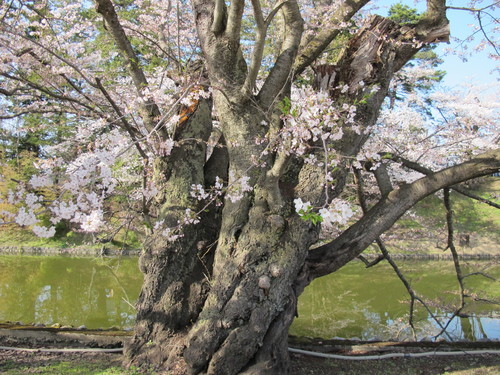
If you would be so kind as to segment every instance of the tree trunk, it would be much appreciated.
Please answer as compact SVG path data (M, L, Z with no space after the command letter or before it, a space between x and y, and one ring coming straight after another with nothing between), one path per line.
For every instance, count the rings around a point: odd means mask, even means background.
M282 6L284 21L290 33L284 37L283 48L258 95L251 97L252 82L248 80L246 63L241 52L239 41L244 1L235 0L227 10L223 1L195 0L193 5L201 44L211 84L214 88L214 102L227 146L229 178L228 187L237 186L240 177L248 177L248 184L254 189L234 201L226 197L220 223L203 231L212 218L185 229L185 237L166 247L159 237L153 237L141 262L147 280L139 301L138 321L133 341L126 354L139 363L145 358L156 364L173 365L175 357L180 354L189 374L287 374L289 370L287 343L288 329L297 311L297 298L307 284L323 270L330 270L335 261L331 254L338 255L343 262L352 259L358 254L357 239L366 247L365 235L373 230L370 226L359 224L354 234L340 250L324 247L324 251L308 251L318 238L319 227L303 220L295 213L292 202L295 197L307 198L317 207L325 204L324 187L320 185L322 171L293 160L290 156L269 150L256 139L264 139L281 127L275 106L282 99L290 78L302 30L302 20L295 1L284 2ZM380 17L374 17L352 40L337 67L328 70L332 76L328 79L330 92L338 105L358 103L357 121L363 126L360 133L346 124L343 138L334 147L344 159L356 155L368 136L364 131L375 122L392 76L420 47L413 44L414 39L430 42L435 36L430 37L426 31L433 32L432 24L425 29L404 28ZM210 262L200 266L197 259L199 241L216 236L216 248L212 268ZM336 197L343 190L349 166L347 162L338 171L336 189L329 199ZM388 215L385 224L372 223L377 236L397 219L397 215ZM447 35L447 21L439 22L439 36ZM377 84L379 92L369 95L369 90ZM278 118L277 122L268 126L269 117ZM348 84L348 92L337 88ZM327 259L324 265L316 256ZM180 189L173 180L173 189ZM205 280L201 272L207 271Z
M144 282L137 305L137 316L133 339L126 349L125 353L129 364L139 364L148 363L166 367L172 366L176 362L183 347L182 339L189 324L197 318L209 288L208 283L213 257L213 245L219 232L220 214L216 206L207 211L202 211L200 223L183 225L181 230L179 225L185 218L187 208L195 212L201 209L201 203L190 197L191 185L204 185L206 176L204 172L206 145L212 126L210 107L206 100L201 100L191 118L180 125L176 132L176 144L170 155L156 160L153 167L153 175L161 191L156 197L156 212L158 220L162 223L146 241L139 262L140 269L144 274Z
M294 281L302 268L310 246L317 241L319 227L307 223L294 213L290 196L286 200L279 188L279 181L269 169L272 165L270 156L266 168L254 168L252 155L261 155L263 146L248 141L260 135L262 116L259 111L250 106L241 111L229 110L224 95L214 95L221 116L225 119L223 126L224 134L235 142L227 147L231 159L229 185L238 185L238 176L249 176L253 191L234 202L226 197L220 225L209 225L213 219L209 211L199 224L183 228L183 237L170 244L165 244L160 234L153 235L148 241L140 262L145 281L138 304L138 315L133 339L126 352L131 364L151 363L166 368L178 367L181 354L189 373L226 374L284 374L288 373L288 358L287 341L288 329L296 313L298 295L294 287ZM200 263L200 242L217 243L214 262ZM183 170L181 161L192 160L185 155L177 159L174 170ZM167 184L175 192L179 188L168 184L180 182L170 174ZM170 192L166 197L166 205L179 196ZM250 133L244 131L248 124L255 124ZM238 147L245 142L247 147Z
M244 176L253 190L233 201L226 196L210 285L210 290L202 311L188 334L184 356L190 373L224 374L255 373L283 374L288 372L287 333L296 311L297 296L293 288L293 283L303 264L310 245L316 241L318 228L311 226L294 214L290 199L285 200L279 188L279 179L272 174L273 156L263 153L265 146L254 142L255 138L265 136L265 129L262 125L263 116L261 111L250 102L237 108L230 104L225 95L215 94L215 104L222 121L221 125L225 136L232 141L227 146L230 161L228 182L230 189L240 186L239 178ZM265 166L255 166L256 157L265 162Z
M285 138L280 108L285 109L293 80L325 52L343 28L334 26L347 23L368 0L347 0L340 4L331 4L328 19L315 34L303 35L303 21L297 0L277 1L275 9L263 11L259 0L191 0L199 44L191 52L178 45L179 69L201 50L207 74L197 74L198 84L210 82L224 148L216 149L207 162L206 144L212 131L211 102L201 99L193 113L183 115L171 135L164 122L172 112L163 110L155 100L170 91L155 79L149 83L142 65L158 46L150 32L142 33L140 19L135 27L121 25L120 16L133 8L120 6L118 13L112 0L96 0L97 12L103 17L104 27L95 33L109 32L121 57L112 61L124 65L112 77L128 75L136 92L139 119L129 111L121 83L114 99L98 76L107 70L80 68L65 61L74 54L53 49L52 34L45 45L37 33L13 32L2 26L11 35L30 41L31 48L11 49L5 67L11 65L16 75L2 74L2 79L10 85L1 94L13 97L20 93L19 102L26 103L24 96L36 91L35 100L65 102L65 106L48 107L59 113L65 107L70 115L86 108L89 118L107 119L109 127L118 125L128 133L142 158L146 159L156 152L149 171L159 192L151 209L145 204L141 209L156 220L140 258L140 267L145 280L137 306L137 320L133 337L125 352L128 364L143 364L197 374L286 374L288 370L287 331L297 311L297 297L313 279L335 271L357 256L419 200L435 191L473 177L499 171L500 151L491 152L446 170L429 174L419 181L393 189L381 169L377 175L383 196L364 216L331 242L311 249L321 228L301 219L292 206L295 197L310 201L316 210L326 206L344 191L352 162L369 136L369 127L375 124L392 76L426 43L448 40L445 0L428 0L428 10L416 24L400 25L375 15L348 41L335 66L316 66L316 88L328 91L336 107L356 108L355 123L339 119L337 125L344 132L341 140L308 145L313 156L325 155L325 167L306 163L276 144ZM190 195L193 185L214 188L217 174L228 184L223 208L197 200ZM57 80L37 83L39 73L30 74L27 60L14 60L26 54L32 56L43 69L50 68L50 60L65 62L77 76L66 76L57 64L50 70ZM273 66L263 65L267 31L278 13L281 38ZM252 6L255 25L254 53L248 66L241 47L242 34L248 47L247 28L252 19L245 16L246 6ZM152 62L151 68L156 67L167 76L169 63ZM165 141L176 141L170 155L165 155ZM148 38L146 44L129 39L129 34ZM46 62L35 55L38 50L51 57ZM104 41L105 59L110 62L108 41ZM341 160L335 170L328 162L334 158ZM17 7L10 7L2 17L10 22L9 12ZM142 143L145 128L148 133L147 142ZM36 19L46 11L38 8ZM158 26L168 33L167 23ZM32 9L23 5L22 12Z
M255 205L250 209L247 222L230 245L230 252L226 258L220 260L221 272L214 276L211 290L201 315L189 335L189 343L184 355L192 373L223 374L253 373L257 374L284 374L288 372L287 336L289 327L296 313L297 295L293 287L294 281L303 264L309 247L316 240L316 230L296 216L286 218Z

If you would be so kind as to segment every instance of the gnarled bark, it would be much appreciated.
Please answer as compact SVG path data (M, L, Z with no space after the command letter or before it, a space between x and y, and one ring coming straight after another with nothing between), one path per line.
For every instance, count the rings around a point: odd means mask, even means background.
M182 231L165 234L165 230L174 230L184 218L186 209L190 209L195 212L202 208L199 202L190 197L191 185L203 185L205 180L204 166L206 155L206 145L212 126L210 107L206 100L201 100L194 114L177 129L175 140L177 144L168 157L158 157L154 164L154 175L157 185L161 190L156 199L158 221L163 221L163 226L157 229L147 240L139 262L140 268L144 275L144 282L137 306L137 315L134 336L126 351L130 364L152 363L156 365L170 366L177 361L183 346L183 339L186 328L197 318L207 294L213 256L213 246L220 228L220 216L217 208L213 207L207 212L203 212L200 223L183 226ZM173 241L168 238L179 233L181 237Z
M89 118L106 118L110 127L118 123L126 130L143 158L149 159L158 192L150 211L162 225L147 240L139 263L145 280L137 308L137 325L125 355L129 363L181 368L192 374L284 374L288 372L287 333L297 309L297 298L312 279L333 272L358 255L408 209L428 194L461 181L499 170L498 150L446 170L433 173L414 183L393 190L383 169L376 172L383 197L362 218L331 243L309 250L317 240L320 227L304 220L294 211L293 198L309 200L315 208L325 206L344 191L352 160L367 140L369 128L375 123L393 75L425 44L448 39L445 0L429 0L426 14L416 24L400 25L379 16L372 17L346 44L335 65L316 66L316 89L328 91L336 106L356 107L356 129L350 122L338 123L344 133L342 139L323 144L311 144L310 152L320 156L334 150L340 163L325 189L325 169L307 163L275 145L285 135L280 117L293 81L324 52L339 33L341 23L349 21L368 0L344 0L331 14L331 22L312 36L303 36L303 22L297 0L280 1L265 17L259 0L250 0L256 22L255 56L248 67L241 48L245 0L193 0L193 14L216 114L220 123L220 145L207 162L206 143L212 130L211 102L200 100L194 113L178 122L174 130L164 128L175 108L165 111L154 98L163 96L163 84L152 90L141 65L158 45L152 40L141 54L127 34L112 0L96 0L97 10L122 57L123 67L117 74L132 79L140 120L112 95L104 79L90 77L96 70L81 70L60 52L52 51L53 38L45 45L36 33L10 29L24 13L14 13L13 23L7 22L8 9L2 20L2 31L27 41L77 72L72 80L54 68L52 73L62 79L62 84L45 80L42 70L52 70L50 64L37 56L31 47L20 49L14 54L31 56L40 66L31 73L27 66L13 62L10 71L0 74L10 85L0 93L24 103L23 93L37 93L34 97L42 103L53 101L65 105L48 107L48 111L66 112L75 116L85 109ZM236 200L228 192L222 206L204 204L189 195L193 184L209 189L215 185L216 176L222 177L230 189L242 188L241 177L250 187ZM270 21L279 11L281 39L274 63L261 70L266 32ZM185 211L199 212L200 222L185 224ZM159 155L166 140L176 142L170 156ZM143 35L151 40L154 26ZM177 66L183 65L180 47ZM31 109L32 113L44 113L45 109ZM263 69L262 83L257 79ZM7 117L21 116L17 111ZM48 15L47 27L53 22ZM139 144L144 137L150 141Z
M270 150L256 140L276 131L280 125L275 106L290 86L293 66L301 66L309 57L302 55L297 59L302 23L297 5L294 1L283 3L282 10L287 28L295 30L284 38L281 53L258 94L253 96L248 87L254 79L257 62L252 63L249 76L239 43L240 20L243 1L232 2L228 9L223 1L195 0L194 5L198 31L210 81L214 88L214 104L219 117L228 158L229 185L238 184L239 177L248 176L252 190L237 201L225 200L220 225L205 227L208 223L204 221L198 226L217 238L213 262L207 265L207 284L203 284L198 271L196 243L207 236L193 227L187 227L184 238L167 248L156 238L151 239L149 248L159 253L145 256L144 270L151 274L151 287L145 290L141 300L134 342L127 353L132 359L140 361L144 353L157 353L161 359L146 357L158 363L171 355L181 355L190 374L288 374L287 332L296 312L298 296L313 278L332 272L358 255L375 239L392 225L397 218L419 200L436 190L464 179L487 173L498 167L498 155L494 154L427 177L421 181L384 194L382 200L359 221L333 242L310 251L310 246L318 240L319 227L301 219L293 210L294 197L308 198L314 205L325 200L324 189L318 185L322 172L309 165L303 165L291 156ZM358 104L357 120L365 130L375 123L392 77L420 48L418 41L426 43L447 38L447 21L442 7L436 6L418 25L402 26L381 17L374 17L351 41L339 63L328 71L327 87L333 99L340 104ZM346 159L357 154L368 136L362 131L357 133L346 125L343 138L332 146ZM329 200L341 193L350 167L346 162L336 173L336 187ZM194 277L196 285L205 285L209 288L196 287L197 303L188 308L182 297L189 300L192 290L188 288ZM175 333L183 334L180 343L174 340ZM168 351L168 345L180 345L178 350ZM376 93L367 94L375 86L380 87ZM352 2L353 7L362 6L362 2ZM171 262L173 268L164 267L165 262ZM311 51L318 52L318 48L310 44ZM348 91L337 88L348 84ZM323 35L323 44L331 35ZM168 252L178 246L176 254ZM148 304L148 299L155 299L156 303ZM278 122L268 124L270 117ZM174 269L187 271L167 273ZM147 345L159 347L150 351Z

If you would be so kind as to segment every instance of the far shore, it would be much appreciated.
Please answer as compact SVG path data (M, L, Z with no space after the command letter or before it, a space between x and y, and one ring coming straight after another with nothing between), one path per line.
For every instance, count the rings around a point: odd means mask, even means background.
M15 255L60 256L97 257L108 256L112 257L123 256L139 256L141 253L141 249L125 249L107 248L105 245L99 248L82 246L62 248L58 247L28 246L12 246L0 246L0 255ZM453 260L451 252L440 247L428 240L408 243L408 241L391 241L386 244L391 248L390 252L393 259L408 260ZM458 252L460 259L467 260L493 260L500 259L500 245L494 241L486 239L484 243L471 246L464 246L458 247ZM373 246L363 253L363 257L369 260L375 259L379 254L375 247Z
M91 257L100 256L136 256L140 255L141 251L140 249L109 249L105 247L97 248L83 247L85 246L63 248L51 247L27 246L0 246L0 254L7 255L41 255L54 256L58 255L71 256L87 256Z

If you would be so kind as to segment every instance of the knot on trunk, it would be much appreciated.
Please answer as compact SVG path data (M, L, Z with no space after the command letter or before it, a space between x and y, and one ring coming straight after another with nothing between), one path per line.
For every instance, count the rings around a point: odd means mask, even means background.
M259 288L263 289L264 293L267 295L271 286L271 280L269 276L265 275L264 275L259 278L258 283Z

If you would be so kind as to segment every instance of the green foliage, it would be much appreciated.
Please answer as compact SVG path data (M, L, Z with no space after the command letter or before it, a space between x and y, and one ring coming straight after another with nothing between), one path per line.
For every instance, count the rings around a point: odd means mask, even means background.
M32 152L26 150L16 153L15 157L10 159L6 158L7 151L2 152L2 148L0 145L0 173L2 176L2 181L0 181L0 197L5 197L9 189L13 189L19 181L26 182L34 174L35 170L33 163L37 160L35 156Z
M316 225L322 222L323 220L323 218L318 213L310 211L304 212L304 210L299 210L299 214L304 221L309 221L314 225Z
M44 158L48 157L46 147L52 145L57 144L63 139L67 138L73 135L74 131L73 124L74 120L70 114L64 114L54 115L49 118L36 113L30 113L23 116L22 126L5 126L0 129L0 143L3 147L4 152L0 156L0 158L8 161L12 161L21 157L26 157L26 152L30 153L33 159L38 158ZM26 105L31 104L29 101Z
M313 209L311 206L307 205L305 209L299 209L297 212L300 216L302 220L311 222L314 226L322 222L323 220L322 216L318 213L313 211Z
M392 5L390 9L388 14L388 18L399 24L403 25L408 24L414 24L418 22L423 16L417 12L417 10L401 3L396 4Z
M289 97L285 97L278 105L279 110L281 111L284 116L287 116L289 113L290 115L291 105L291 101Z

